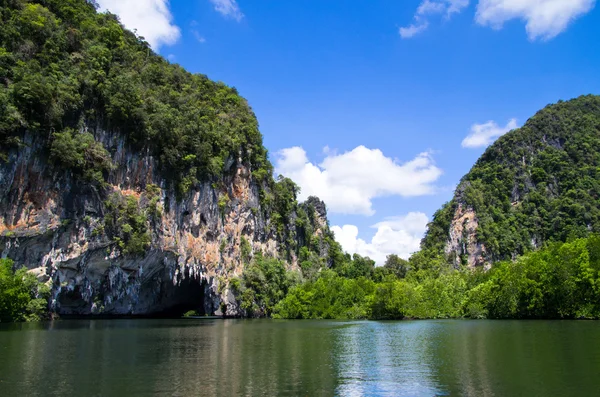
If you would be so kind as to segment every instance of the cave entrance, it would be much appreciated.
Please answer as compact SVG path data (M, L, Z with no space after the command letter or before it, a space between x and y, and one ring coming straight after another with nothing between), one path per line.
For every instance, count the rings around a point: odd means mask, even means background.
M166 288L162 304L163 309L156 316L170 318L179 318L189 311L195 311L197 316L205 316L204 302L205 298L205 290L206 282L202 280L187 277L180 281L178 285L169 284Z
M68 289L64 292L58 295L58 301L60 309L62 314L70 315L71 314L77 314L81 312L86 310L87 304L82 295L81 291L80 286L76 285L72 290Z

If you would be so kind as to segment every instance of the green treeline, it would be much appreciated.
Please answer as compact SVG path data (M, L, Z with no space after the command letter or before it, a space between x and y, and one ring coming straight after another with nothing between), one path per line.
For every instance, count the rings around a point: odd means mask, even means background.
M26 268L17 269L15 273L12 268L13 262L7 259L0 259L0 322L27 321L37 321L48 317L48 300L50 297L50 290L49 286L39 283L34 275L27 272Z
M415 260L405 261L391 255L384 267L374 267L373 262L356 255L341 268L323 270L311 279L305 279L300 273L286 272L282 262L260 258L235 283L235 288L248 316L271 315L276 318L301 319L391 319L472 318L483 319L524 318L589 319L600 318L600 236L594 234L588 238L576 239L566 243L554 243L539 251L525 255L513 262L499 262L490 271L464 269L452 270L417 269Z

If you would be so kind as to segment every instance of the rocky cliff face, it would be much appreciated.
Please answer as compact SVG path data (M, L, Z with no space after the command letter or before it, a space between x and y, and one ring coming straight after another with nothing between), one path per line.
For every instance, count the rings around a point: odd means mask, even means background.
M297 266L294 251L278 238L269 215L260 204L259 196L260 188L242 162L232 158L226 165L225 176L219 183L204 182L196 186L184 198L178 198L158 171L157 161L151 155L133 150L119 134L97 129L91 133L111 154L115 167L106 178L107 186L100 187L78 180L68 171L57 171L47 159L46 140L31 134L23 135L21 147L10 151L7 163L0 163L0 250L2 257L10 257L19 266L23 265L52 285L51 309L62 314L145 314L203 306L205 314L239 315L233 294L229 291L228 280L242 273L245 260L257 253L287 259L290 268ZM109 198L126 202L145 218L151 245L141 254L127 254L105 230L106 219L114 215L108 202ZM315 210L315 235L328 226L324 205L314 199L309 203ZM294 225L288 225L291 236L297 236Z
M478 219L476 214L472 208L466 208L462 205L458 205L452 220L449 231L449 239L445 247L445 254L449 257L453 259L453 264L456 268L462 263L466 263L469 268L482 267L489 269L491 265L485 260L486 252L485 245L477 240Z

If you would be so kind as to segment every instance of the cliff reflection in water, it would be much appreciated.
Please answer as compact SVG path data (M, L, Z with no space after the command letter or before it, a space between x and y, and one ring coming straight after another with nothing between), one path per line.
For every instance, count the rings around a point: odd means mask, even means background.
M23 395L112 395L235 395L331 395L335 387L335 375L331 361L331 323L254 320L98 320L94 321L67 321L43 324L2 325L0 336L0 384L7 393L2 396Z
M66 321L43 324L0 325L0 389L2 396L161 395L177 396L200 395L301 395L320 396L339 395L426 396L439 395L500 396L595 395L600 385L600 341L597 322L454 321L357 322L323 321L223 320L98 320L94 321Z

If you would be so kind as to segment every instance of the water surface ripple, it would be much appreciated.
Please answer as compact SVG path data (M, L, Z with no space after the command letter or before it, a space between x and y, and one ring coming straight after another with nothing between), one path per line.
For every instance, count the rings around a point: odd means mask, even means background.
M269 396L274 395L307 396L576 396L598 395L600 388L600 323L569 321L443 321L365 322L317 321L233 320L80 320L33 324L0 324L0 396L124 396L143 395L166 396Z

